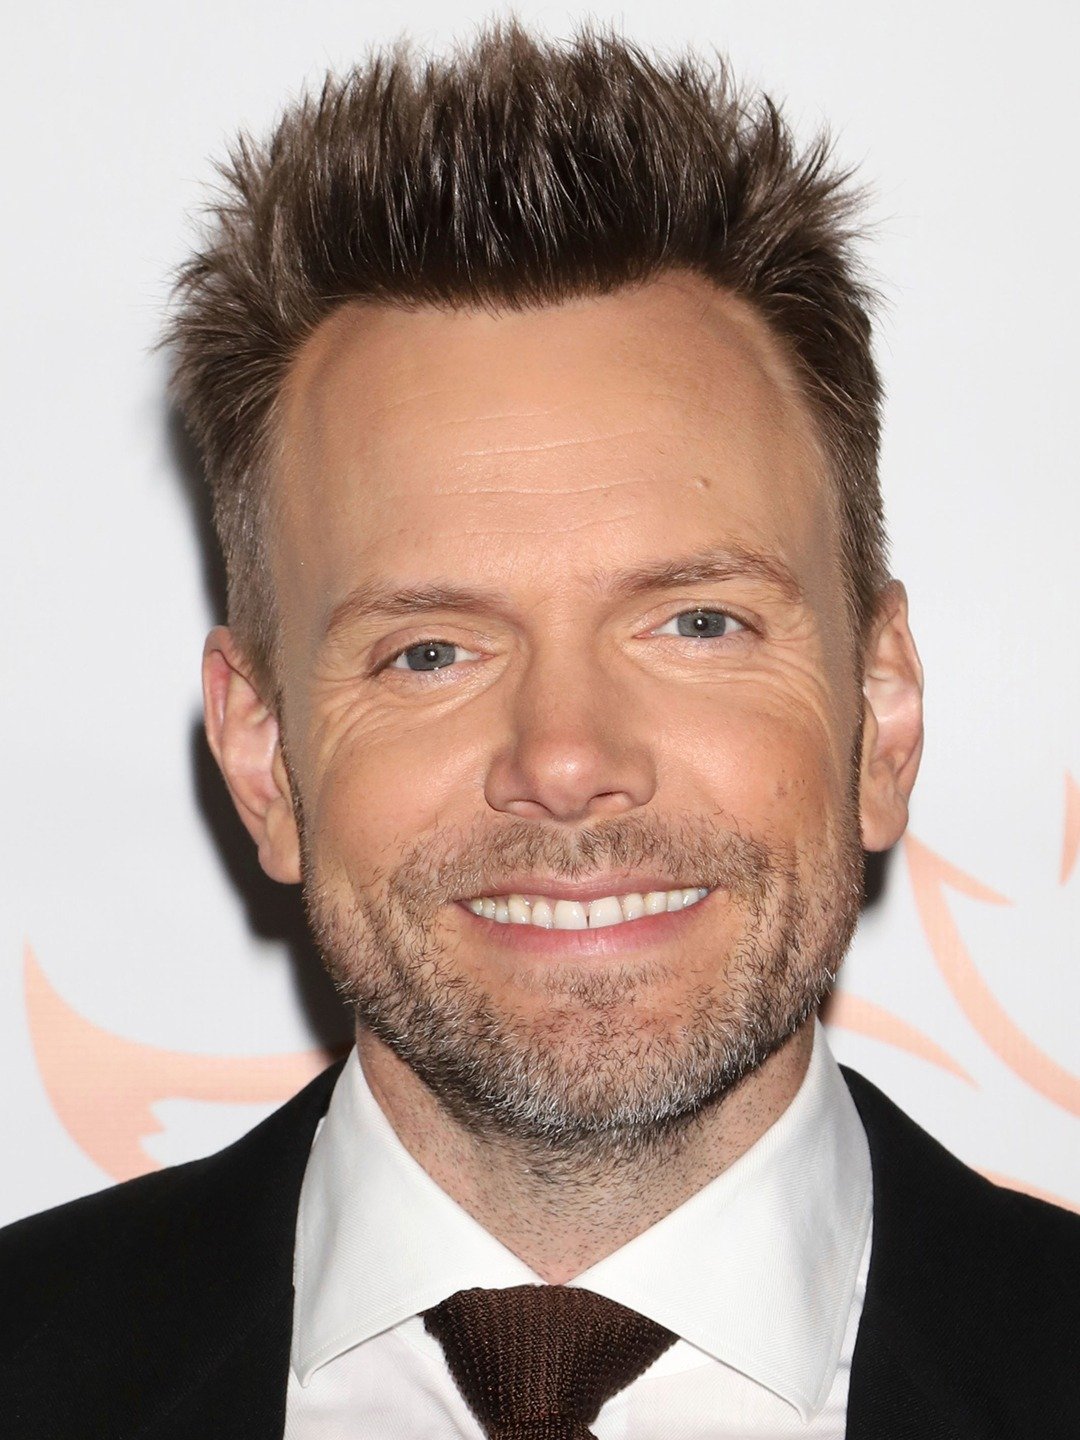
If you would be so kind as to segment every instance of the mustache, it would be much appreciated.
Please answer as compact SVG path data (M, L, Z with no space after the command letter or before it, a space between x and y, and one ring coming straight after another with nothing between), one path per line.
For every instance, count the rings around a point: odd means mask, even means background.
M794 873L793 856L743 833L727 817L688 817L672 822L657 816L637 815L607 819L591 827L571 832L518 820L433 830L410 849L388 877L388 895L417 921L429 916L441 905L475 895L498 893L503 877L530 871L572 882L584 880L601 869L656 869L712 889L724 889L756 911L780 879Z

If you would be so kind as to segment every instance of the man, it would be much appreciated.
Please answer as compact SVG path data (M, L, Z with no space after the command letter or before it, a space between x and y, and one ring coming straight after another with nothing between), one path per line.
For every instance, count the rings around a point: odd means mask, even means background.
M610 38L547 46L508 25L451 60L418 67L395 51L287 112L267 146L241 143L206 246L181 276L176 390L204 454L229 574L229 626L210 633L204 659L207 736L268 874L301 883L322 955L356 1018L357 1051L230 1150L17 1224L0 1239L6 1433L14 1437L583 1437L1066 1437L1080 1424L1076 1358L1080 1227L1062 1211L993 1187L953 1160L861 1077L839 1072L815 1019L858 918L864 851L886 850L903 832L921 746L921 677L902 587L888 578L876 470L879 400L865 291L849 254L851 195L820 144L801 155L772 106L743 101L691 59L665 66Z

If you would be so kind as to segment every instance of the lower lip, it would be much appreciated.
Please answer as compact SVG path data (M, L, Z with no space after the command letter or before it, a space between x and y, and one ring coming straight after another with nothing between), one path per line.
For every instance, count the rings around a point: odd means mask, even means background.
M503 923L478 916L463 902L456 902L471 929L475 928L477 936L512 951L566 958L618 955L661 944L680 935L716 892L711 893L683 910L666 912L596 929L563 930L527 924Z

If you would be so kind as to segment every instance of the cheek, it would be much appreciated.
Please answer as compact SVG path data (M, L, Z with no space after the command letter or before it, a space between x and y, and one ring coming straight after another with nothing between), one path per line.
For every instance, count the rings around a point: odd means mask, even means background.
M304 800L309 842L320 867L344 870L352 887L359 890L375 885L395 866L403 850L432 828L467 823L473 816L478 795L482 799L481 760L474 725L467 728L430 717L423 721L403 714L375 718L367 715L326 712L312 740Z
M770 837L798 845L801 839L831 832L837 815L849 807L850 773L843 759L844 749L836 721L822 705L782 703L760 692L736 694L733 690L690 718L681 737L668 733L668 764L685 763L686 795L691 807L709 796L716 807L749 833L768 842Z

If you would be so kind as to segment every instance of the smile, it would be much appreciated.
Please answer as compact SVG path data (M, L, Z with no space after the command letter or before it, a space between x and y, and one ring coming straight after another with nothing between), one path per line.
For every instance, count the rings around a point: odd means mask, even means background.
M605 896L585 901L513 894L508 896L478 897L461 902L477 916L501 924L532 926L552 930L581 930L606 928L673 911L680 911L695 905L710 893L706 887L692 887L658 891Z

